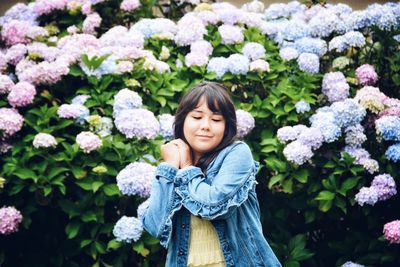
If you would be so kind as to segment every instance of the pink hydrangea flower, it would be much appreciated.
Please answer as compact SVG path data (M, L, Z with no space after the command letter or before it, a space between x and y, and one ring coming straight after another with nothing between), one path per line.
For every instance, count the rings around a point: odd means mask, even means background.
M97 135L93 133L88 131L84 131L84 132L79 133L76 138L76 141L78 145L83 151L85 153L89 153L95 150L96 150L102 146L102 141Z
M271 71L270 70L270 66L268 62L262 59L258 59L250 63L250 71L267 72Z
M43 148L54 147L57 145L57 141L56 140L52 135L45 133L40 133L34 136L33 145L35 148L45 147Z
M26 45L22 44L17 44L15 45L14 45L8 49L5 56L8 63L15 65L19 62L24 58L26 53L27 53L27 49Z
M95 29L99 27L101 23L102 19L98 13L92 13L87 16L83 23L82 28L83 33L88 34L93 34L93 36L96 32L96 30Z
M7 137L11 136L17 132L21 130L23 123L23 118L18 112L16 109L6 108L0 108L0 130L4 131L4 136Z
M242 138L250 133L251 131L255 126L255 121L254 117L248 112L240 109L236 111L237 123L237 133L240 138Z
M9 76L5 75L0 75L0 94L6 94L10 92L12 86L13 88L14 84L14 83Z
M378 80L378 76L373 66L368 64L364 64L356 69L356 76L360 84L365 86L366 85L374 85L377 81Z
M21 222L23 217L19 211L13 207L4 207L0 209L0 233L3 234L9 234L18 231L18 227Z
M9 46L21 43L24 44L28 43L28 41L26 37L26 35L29 29L30 25L28 22L15 20L11 20L11 21L3 25L3 27L1 33L2 38L8 46Z
M123 0L120 6L121 10L128 12L130 12L136 9L140 6L140 1L138 0Z
M36 90L34 86L31 84L27 82L19 82L11 88L11 90L7 98L8 101L11 106L15 108L16 107L22 107L28 105L32 103L36 94Z
M383 232L385 237L390 243L394 243L399 244L400 242L400 220L394 220L394 221L387 223L384 226Z

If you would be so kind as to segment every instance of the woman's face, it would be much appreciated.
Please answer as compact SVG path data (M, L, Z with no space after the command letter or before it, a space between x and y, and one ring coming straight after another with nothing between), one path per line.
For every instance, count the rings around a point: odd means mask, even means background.
M210 110L207 105L207 102L204 95L199 101L196 107L192 111L188 113L185 119L183 129L185 138L193 151L194 157L194 162L195 164L203 154L211 151L218 146L221 142L223 138L225 129L225 120L223 116L219 113L215 113Z

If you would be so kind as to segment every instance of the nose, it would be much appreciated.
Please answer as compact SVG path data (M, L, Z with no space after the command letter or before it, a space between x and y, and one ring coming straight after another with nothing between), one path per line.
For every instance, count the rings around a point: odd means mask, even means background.
M201 122L200 128L203 130L209 130L210 124L208 119L206 118L204 118Z

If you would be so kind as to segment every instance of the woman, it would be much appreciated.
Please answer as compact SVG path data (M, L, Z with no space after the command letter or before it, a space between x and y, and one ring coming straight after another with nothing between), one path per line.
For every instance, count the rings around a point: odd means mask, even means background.
M276 267L281 266L264 237L262 231L259 206L255 190L255 175L258 169L258 163L254 161L249 147L243 142L236 140L236 114L232 100L224 87L216 83L207 82L196 86L183 97L177 110L175 118L175 139L161 146L161 156L164 162L158 165L148 208L142 220L145 230L160 239L160 243L168 249L166 266L176 267L191 266L237 266L241 267L260 266Z

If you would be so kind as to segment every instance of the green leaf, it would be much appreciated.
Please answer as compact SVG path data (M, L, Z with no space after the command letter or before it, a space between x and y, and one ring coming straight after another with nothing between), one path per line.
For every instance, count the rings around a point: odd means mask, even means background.
M77 236L78 233L80 228L80 224L77 222L71 222L66 226L65 231L67 235L68 239L71 239Z
M96 214L92 211L89 211L83 214L81 219L82 219L83 222L88 222L92 221L96 222L97 220Z
M290 260L289 261L285 261L283 265L283 267L300 267L300 263L298 261Z
M39 179L35 173L35 172L30 169L21 168L16 170L15 170L13 174L21 179L25 180L27 179L31 179L35 181L35 182Z
M115 196L120 194L119 190L116 184L109 184L102 187L104 193L108 196Z
M99 241L95 241L95 246L97 250L100 254L104 254L108 251L106 251L106 247L103 243Z
M333 200L335 197L335 193L328 191L321 191L315 199L318 200Z
M97 192L100 187L105 183L100 181L96 181L92 183L92 188L93 192Z
M116 240L116 239L112 239L114 240L109 241L107 245L107 251L114 250L116 250L120 248L121 246L122 248L122 243Z
M301 169L299 170L293 174L295 179L301 183L307 183L309 175L309 171L306 169Z
M88 239L85 239L81 241L80 244L80 248L81 248L85 247L91 243L92 243L92 240Z
M277 174L279 175L272 176L270 180L269 179L268 188L271 189L273 185L284 180L285 176L281 174Z

